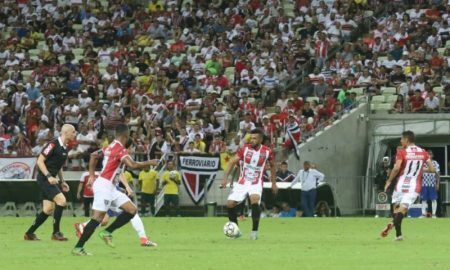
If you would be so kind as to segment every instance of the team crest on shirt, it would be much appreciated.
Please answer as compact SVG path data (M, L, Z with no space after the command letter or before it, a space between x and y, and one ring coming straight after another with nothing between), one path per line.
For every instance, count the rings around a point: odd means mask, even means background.
M185 188L188 194L191 199L196 205L200 203L203 198L212 185L215 179L217 172L220 167L220 155L208 156L197 156L179 155L179 164L182 177L182 181Z

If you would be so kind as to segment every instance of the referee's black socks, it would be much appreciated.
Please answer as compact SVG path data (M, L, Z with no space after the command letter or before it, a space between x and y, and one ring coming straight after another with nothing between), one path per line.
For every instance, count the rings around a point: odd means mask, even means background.
M258 231L259 224L261 212L261 209L259 204L253 204L251 205L252 211L252 218L253 224L252 231Z
M27 234L33 234L37 229L38 228L44 223L49 216L49 215L45 214L47 213L42 212L40 213L39 213L31 227L30 227L26 233Z
M60 232L60 223L62 215L64 208L63 206L57 205L55 206L54 215L53 230L53 234Z
M133 218L135 214L132 214L124 211L124 212L121 213L110 226L105 229L106 231L111 233L115 231L117 229L121 227L127 223Z
M94 232L97 227L98 227L100 223L97 221L93 219L91 219L86 225L80 238L78 242L75 247L80 248L82 248L84 245L89 239Z

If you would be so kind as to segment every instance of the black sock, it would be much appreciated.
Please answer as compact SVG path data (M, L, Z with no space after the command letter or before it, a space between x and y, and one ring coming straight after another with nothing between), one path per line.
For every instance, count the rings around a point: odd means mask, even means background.
M396 236L398 237L402 235L401 229L401 225L404 214L400 212L399 212L395 214L394 215L394 224L396 231Z
M258 231L259 224L261 212L261 209L259 204L253 204L251 205L252 209L252 218L253 224L252 231Z
M85 242L87 242L96 229L100 223L97 221L93 219L91 219L85 227L81 236L75 247L80 248L81 248L84 246Z
M56 204L53 216L54 218L53 229L53 233L61 232L60 231L60 223L62 215L64 208L63 206L57 205Z
M117 229L121 227L127 223L133 218L135 214L131 214L125 211L121 213L110 226L105 229L107 231L111 233L115 231Z
M229 221L238 224L236 211L236 207L232 207L234 208L228 208L228 213Z
M31 227L30 227L26 233L27 234L33 234L37 229L38 228L44 223L49 216L49 215L45 214L47 213L41 212L36 218L34 222Z

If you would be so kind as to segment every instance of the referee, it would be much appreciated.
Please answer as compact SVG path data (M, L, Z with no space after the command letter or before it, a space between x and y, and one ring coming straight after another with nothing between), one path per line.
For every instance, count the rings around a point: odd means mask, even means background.
M43 200L43 210L36 218L32 225L24 235L24 239L32 241L40 240L34 233L46 220L53 212L54 218L52 240L61 241L65 241L69 240L60 232L60 222L63 210L66 205L66 199L62 192L69 192L69 187L63 178L62 167L66 161L67 157L67 143L75 138L76 134L75 127L69 124L64 124L61 129L61 136L49 142L45 145L37 161L38 169L37 182L40 189ZM56 177L58 175L60 183Z

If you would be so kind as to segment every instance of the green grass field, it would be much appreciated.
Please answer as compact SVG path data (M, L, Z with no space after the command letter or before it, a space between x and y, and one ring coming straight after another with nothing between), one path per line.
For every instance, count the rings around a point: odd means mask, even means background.
M241 222L240 227L244 237L234 240L226 239L222 232L222 227L227 218L143 218L148 233L160 246L156 248L143 248L138 245L138 238L130 224L114 232L116 249L109 248L98 238L97 231L86 245L86 249L95 255L91 257L75 257L70 253L76 241L72 224L84 219L64 217L62 221L63 232L70 238L68 242L55 242L50 240L50 236L52 224L50 218L36 233L43 240L38 242L28 242L23 240L23 234L32 221L32 218L0 218L0 270L17 269L23 270L42 269L84 269L127 269L131 270L146 269L293 269L393 269L397 270L428 269L450 269L450 219L404 219L403 233L406 241L393 243L393 234L383 240L377 235L389 219L359 218L289 219L262 219L260 228L259 241L250 241L247 236L251 228L251 219Z

